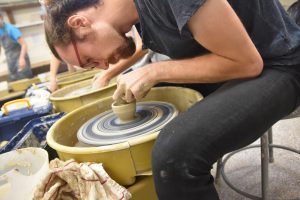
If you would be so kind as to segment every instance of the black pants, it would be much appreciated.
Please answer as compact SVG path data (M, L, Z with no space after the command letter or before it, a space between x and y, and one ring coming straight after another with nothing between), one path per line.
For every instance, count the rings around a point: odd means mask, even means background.
M300 104L300 66L295 66L291 67L273 67L265 68L261 75L257 78L229 81L207 96L201 101L197 103L186 112L182 113L162 129L156 141L152 154L153 175L157 194L160 200L214 200L219 199L218 195L213 184L214 180L210 173L213 164L221 157L225 154L243 147L255 141L276 122L293 111Z

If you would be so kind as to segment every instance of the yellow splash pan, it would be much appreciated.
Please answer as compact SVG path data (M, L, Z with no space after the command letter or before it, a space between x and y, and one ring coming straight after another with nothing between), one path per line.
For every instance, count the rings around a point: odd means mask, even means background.
M36 84L41 82L39 78L38 77L34 77L30 79L23 79L16 81L11 82L9 83L9 87L15 92L25 91L27 88L33 84Z
M81 88L84 88L92 84L92 80L87 80L83 81L67 86L56 91L51 94L50 99L50 100L53 104L56 112L65 112L67 113L72 111L82 106L98 100L107 97L112 96L116 88L116 79L113 79L108 86L95 90L91 90L80 94L69 96L67 95L69 94L73 91L75 91Z
M135 183L136 176L151 175L151 153L154 142L159 132L160 131L154 132L148 135L132 139L125 142L116 144L96 147L74 147L78 144L77 133L78 129L87 121L91 118L101 113L111 109L111 105L113 101L111 97L107 97L107 98L97 101L82 107L66 115L53 125L48 132L47 137L47 142L51 147L57 151L60 159L67 160L72 158L80 162L92 161L91 162L103 163L106 170L111 177L119 183L125 186L131 185ZM161 87L159 88L153 88L142 101L163 101L171 103L175 105L180 113L186 110L202 98L201 94L191 89L176 87Z
M158 197L157 197L152 176L139 176L141 177L137 177L137 179L135 183L127 188L132 195L132 199L130 200L158 200Z
M70 75L63 76L59 78L57 84L59 88L62 88L75 83L89 79L93 78L95 74L96 74L102 71L103 70L86 70L84 71L76 72Z

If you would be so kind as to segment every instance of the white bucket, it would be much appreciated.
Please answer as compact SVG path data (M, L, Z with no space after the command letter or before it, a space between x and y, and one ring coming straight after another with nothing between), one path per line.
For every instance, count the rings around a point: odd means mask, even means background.
M16 150L0 155L0 200L31 200L36 189L41 180L46 176L49 169L48 154L44 149L38 148L25 148Z

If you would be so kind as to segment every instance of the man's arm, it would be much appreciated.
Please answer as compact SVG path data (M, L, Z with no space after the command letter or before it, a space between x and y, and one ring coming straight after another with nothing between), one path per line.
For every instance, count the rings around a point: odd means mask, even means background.
M19 69L21 70L25 68L26 64L25 58L27 51L27 45L25 41L22 37L19 37L18 40L17 40L21 47L21 49L19 57Z
M211 83L229 80L256 76L260 74L263 66L263 62L261 57L235 12L226 0L207 0L190 19L188 26L194 38L203 46L208 49L211 53L209 54L189 59L167 61L150 64L144 67L134 71L119 78L118 83L118 87L113 97L115 99L124 98L128 101L132 101L132 96L137 99L143 97L152 86L159 82L188 83Z
M260 74L263 66L263 62L261 57L242 24L237 16L229 4L226 0L207 0L204 4L191 18L188 24L189 28L195 39L203 46L208 49L211 53L206 55L179 61L172 61L161 63L162 66L154 66L159 71L158 76L159 81L178 82L203 83L209 83L256 76Z

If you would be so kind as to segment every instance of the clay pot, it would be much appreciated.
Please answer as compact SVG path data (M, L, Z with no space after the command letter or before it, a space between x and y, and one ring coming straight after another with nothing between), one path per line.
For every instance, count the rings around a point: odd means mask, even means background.
M116 102L112 103L112 109L115 115L123 122L127 122L131 121L135 119L136 109L136 103L135 101L131 103L122 103Z

